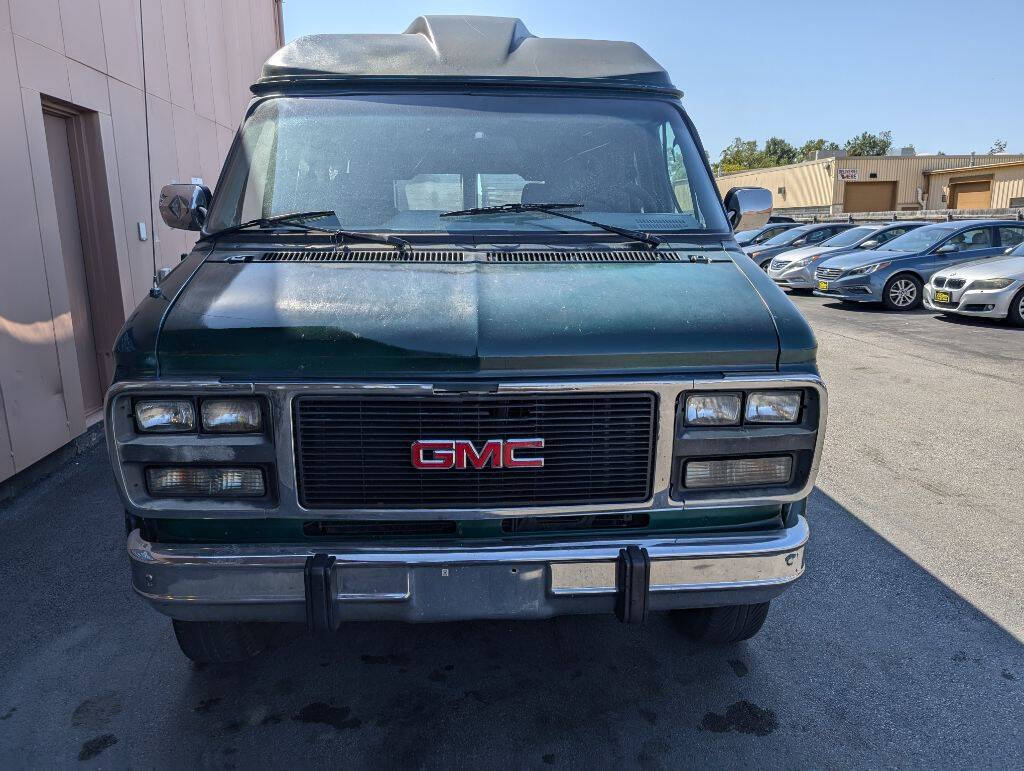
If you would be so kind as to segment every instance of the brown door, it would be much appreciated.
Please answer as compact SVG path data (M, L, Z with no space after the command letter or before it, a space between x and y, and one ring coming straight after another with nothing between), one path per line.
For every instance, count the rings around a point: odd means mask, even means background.
M87 416L101 409L103 400L103 385L101 381L101 363L97 354L89 283L79 218L79 209L69 141L69 119L44 113L44 122L62 251L69 293L69 303L74 333L85 412Z
M893 181L885 182L846 182L844 190L844 212L850 212L891 211L895 209L896 203L897 182Z
M952 184L952 209L986 209L990 207L991 194L990 189L991 181L979 181L981 182L958 183Z

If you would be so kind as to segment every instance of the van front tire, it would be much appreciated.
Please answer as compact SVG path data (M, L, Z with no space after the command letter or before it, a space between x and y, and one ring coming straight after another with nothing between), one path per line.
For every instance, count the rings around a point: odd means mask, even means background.
M673 612L684 635L694 641L709 643L726 644L734 643L751 638L759 632L766 619L770 603L763 603L680 610Z
M255 657L264 649L266 642L266 635L262 625L253 623L228 622L186 621L173 619L172 623L176 639L182 652L194 662L202 664L221 664L245 661Z

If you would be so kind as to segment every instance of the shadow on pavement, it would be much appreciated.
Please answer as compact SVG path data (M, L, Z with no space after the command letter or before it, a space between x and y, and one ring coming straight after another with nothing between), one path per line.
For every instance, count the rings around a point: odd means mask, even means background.
M331 641L312 640L301 630L282 629L270 651L248 664L225 667L194 667L176 649L168 622L130 595L116 495L98 452L80 470L15 508L0 512L0 535L10 556L2 612L11 625L0 646L0 765L71 764L80 756L110 766L268 767L298 762L305 766L393 767L622 765L661 769L689 765L984 765L1010 766L1024 762L1020 743L1012 738L1021 718L1024 654L1021 643L819 490L812 496L808 575L775 603L762 634L747 643L716 649L686 642L667 615L655 615L644 628L622 626L610 617L567 617L539 622L488 622L416 625L385 623L346 624Z

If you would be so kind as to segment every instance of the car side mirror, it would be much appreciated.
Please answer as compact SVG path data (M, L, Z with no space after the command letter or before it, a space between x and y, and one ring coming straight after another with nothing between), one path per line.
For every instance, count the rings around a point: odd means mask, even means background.
M947 254L957 252L958 248L955 244L947 243L938 248L935 253L938 254Z
M729 190L724 199L724 203L729 223L734 231L758 228L766 225L771 214L773 202L771 192L766 189L757 187L737 187Z
M206 220L212 199L211 191L206 186L191 184L170 184L162 188L159 200L159 211L164 222L171 228L194 231L201 230Z
M791 246L799 246L803 245L807 243L807 239L805 236L804 238L800 238L792 242Z
M864 242L860 245L860 248L865 249L873 249L879 246L879 241L875 240L876 239L872 239Z

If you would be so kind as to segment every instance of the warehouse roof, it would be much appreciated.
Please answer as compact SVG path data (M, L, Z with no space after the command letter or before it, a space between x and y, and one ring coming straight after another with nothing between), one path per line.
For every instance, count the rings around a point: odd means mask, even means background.
M1024 160L1019 158L1015 160L1009 160L991 163L979 163L974 165L949 168L943 168L928 170L922 172L927 175L932 174L936 174L957 173L969 171L985 171L998 168L1018 166L1024 165Z
M420 16L402 34L327 34L299 37L268 59L257 87L283 83L312 82L428 80L451 83L508 82L517 83L564 82L585 85L677 92L664 69L639 46L629 42L535 37L517 18L473 16Z

